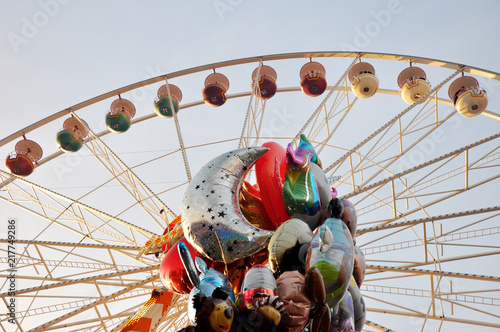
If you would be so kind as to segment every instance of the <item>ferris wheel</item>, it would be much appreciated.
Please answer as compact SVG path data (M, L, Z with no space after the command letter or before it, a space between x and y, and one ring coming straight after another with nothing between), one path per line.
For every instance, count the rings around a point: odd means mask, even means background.
M0 151L7 160L0 172L0 191L2 218L16 228L15 236L2 238L2 313L0 324L4 331L135 331L127 328L148 303L163 306L150 327L157 331L177 331L188 325L188 296L164 291L159 271L166 244L178 238L182 200L185 190L199 169L213 158L228 151L275 142L285 147L290 143L297 145L301 134L308 138L321 160L322 169L340 197L354 203L358 217L356 241L366 260L366 274L360 287L366 306L366 320L362 331L492 331L500 329L500 267L498 263L500 236L500 113L496 113L499 73L441 60L395 54L344 52L312 52L258 56L215 63L156 76L110 91L57 112L0 140ZM15 298L15 319L8 315L11 298ZM14 272L15 282L12 286L8 278ZM12 255L14 266L9 266L9 251ZM254 181L252 170L246 181Z

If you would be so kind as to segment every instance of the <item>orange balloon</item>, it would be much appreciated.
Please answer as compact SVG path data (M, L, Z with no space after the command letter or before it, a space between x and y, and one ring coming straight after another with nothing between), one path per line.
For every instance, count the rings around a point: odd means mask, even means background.
M274 226L268 216L261 198L261 195L258 189L253 186L248 182L244 181L240 190L239 201L239 205L242 212L245 217L250 223L259 228L267 230L275 230Z

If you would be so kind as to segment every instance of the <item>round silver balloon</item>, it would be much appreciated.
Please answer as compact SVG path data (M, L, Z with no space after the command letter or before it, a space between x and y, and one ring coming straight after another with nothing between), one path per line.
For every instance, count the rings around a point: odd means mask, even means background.
M253 147L234 150L223 154L210 161L197 173L188 186L183 198L181 211L182 219L182 225L186 239L201 253L212 260L229 263L241 258L249 256L264 248L273 232L260 229L251 224L244 216L239 206L239 190L244 176L256 160L269 150L261 147Z
M348 290L352 297L353 307L355 322L355 327L356 331L360 331L364 325L366 318L366 306L360 290L358 287L354 278L351 278L350 284Z
M333 310L337 312L332 313L331 321L330 332L339 332L358 331L362 331L355 329L355 323L354 321L355 317L354 315L353 300L351 295L348 291L344 296L335 310Z

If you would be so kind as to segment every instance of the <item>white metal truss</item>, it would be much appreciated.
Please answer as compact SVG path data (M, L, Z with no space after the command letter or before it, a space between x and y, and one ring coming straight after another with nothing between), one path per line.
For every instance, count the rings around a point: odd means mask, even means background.
M356 97L350 104L347 90L347 78L349 71L359 59L360 55L358 54L344 72L319 105L304 124L300 130L295 136L294 141L298 139L301 134L306 134L309 127L308 139L314 141L319 141L317 138L320 132L326 127L326 136L321 142L317 148L317 153L320 153L324 146L334 134L335 130L342 122L342 120L347 114L356 100ZM342 113L341 119L336 121L336 125L333 127L331 124L333 118L339 114L337 113ZM330 107L327 107L327 103L334 93L335 95ZM340 89L342 82L345 82L346 89ZM347 104L344 108L340 108L343 102ZM324 118L321 114L321 111L324 111ZM330 129L331 125L333 128Z
M30 182L25 179L16 177L0 170L0 179L4 185L1 187L4 191L0 197L1 199L26 210L46 220L50 223L70 230L82 238L86 238L101 244L108 243L123 244L136 246L141 245L156 234L152 232L91 207L87 205Z
M92 153L122 186L136 201L157 224L163 229L167 226L169 221L164 219L167 213L173 219L176 215L166 204L162 202L154 192L135 174L133 170L126 165L86 124L85 121L81 121L78 117L75 112L71 111L72 115L79 119L81 123L85 126L90 137L85 141L85 145ZM163 210L166 214L163 214Z
M380 134L384 135L384 131L389 128L389 129L397 123L401 126L400 119L414 108L418 106L418 102L408 106L408 107L392 119L353 148L351 150L329 166L325 167L325 172L336 171L342 163L349 159L352 163L352 154L357 154L361 147L362 147L369 142L375 142L371 141ZM416 122L413 122L405 128L402 133L400 132L398 136L394 136L385 144L393 144L399 140L400 146L402 145L401 138L403 134L407 134L414 129L415 126L425 118L429 117L433 112L437 112L437 105L432 109L422 114L420 119L416 118ZM424 99L428 98L438 91L443 86L462 71L459 69L433 88L425 95L420 98ZM365 157L359 161L357 165L353 167L352 173L360 167L360 165L364 165L369 162L370 158ZM405 152L402 148L401 155ZM380 150L376 150L374 153L380 152ZM436 122L436 126L440 125ZM424 106L428 104L427 102Z
M246 114L244 120L244 122L240 139L238 145L239 148L252 146L256 146L259 139L261 126L264 113L265 105L265 101L260 96L260 84L258 84L259 80L260 71L262 67L262 59L260 59L259 62L253 83L253 87L250 96ZM251 144L250 139L251 137L255 137L255 142L254 140ZM254 97L256 94L260 97L255 98L255 104L253 104ZM259 108L259 103L261 107Z
M108 319L115 320L120 317L119 309L122 303L144 302L150 296L152 289L160 287L157 273L159 262L155 257L141 257L141 262L135 259L138 247L134 246L118 245L27 240L18 239L15 243L17 248L16 277L18 284L31 285L31 287L16 289L16 298L19 306L25 308L15 313L20 326L31 322L43 320L54 315L59 317L47 325L41 325L38 329L49 330L56 327L64 321L64 326L72 326L76 329L91 324L92 319L82 319L85 310L95 310L109 318L93 322L103 326L109 324ZM1 268L0 274L5 285L9 269ZM0 297L6 298L9 293L1 293ZM3 239L0 243L5 245L9 240ZM78 320L73 322L72 317L78 315Z
M46 330L47 328L52 326L58 323L74 316L87 310L92 309L96 307L101 304L107 303L109 301L114 299L119 296L127 293L143 285L148 283L154 279L159 278L156 276L152 276L145 279L146 280L139 281L107 296L104 296L90 303L65 314L50 321L41 325L36 328L31 330L33 332Z

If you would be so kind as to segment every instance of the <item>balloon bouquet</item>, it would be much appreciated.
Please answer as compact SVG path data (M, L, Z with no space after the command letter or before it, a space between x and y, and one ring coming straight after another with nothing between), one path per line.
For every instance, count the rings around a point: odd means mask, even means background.
M337 192L330 184L322 169L320 160L307 138L303 134L295 151L291 143L286 149L274 142L269 142L260 147L237 149L218 156L205 165L195 176L186 189L181 210L181 223L184 236L166 252L160 268L161 281L168 290L181 294L189 294L188 315L191 325L182 331L361 331L365 320L365 305L359 289L365 274L364 257L355 240L357 218L354 206L350 201L337 197ZM253 165L257 183L253 185L242 180Z

